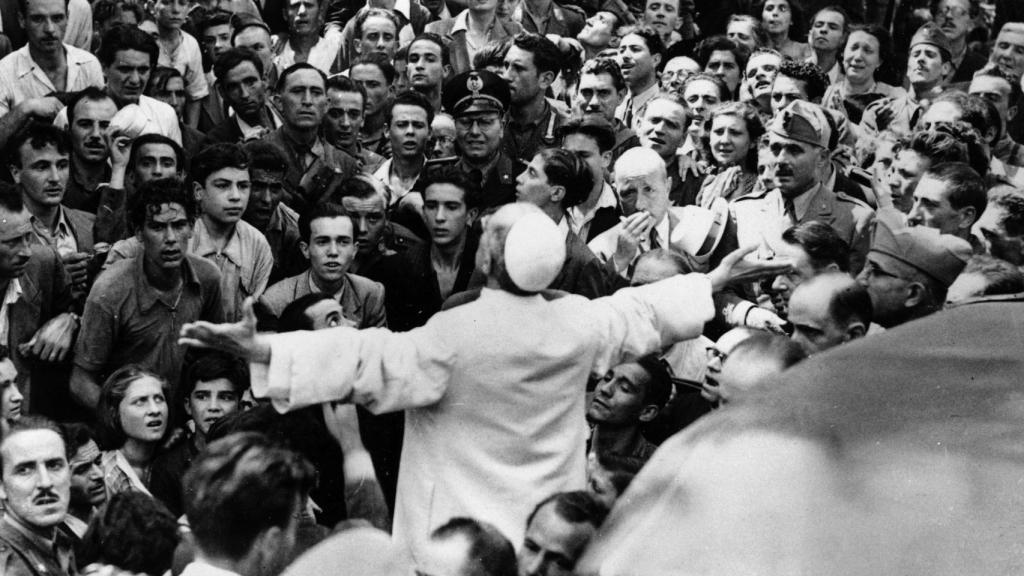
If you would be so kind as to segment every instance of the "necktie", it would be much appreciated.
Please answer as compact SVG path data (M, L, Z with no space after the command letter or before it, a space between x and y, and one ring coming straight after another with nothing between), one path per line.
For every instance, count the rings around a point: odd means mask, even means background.
M794 204L792 199L786 198L784 201L784 210L792 225L798 224L798 219L796 213Z
M660 248L660 243L658 237L658 233L656 229L652 228L650 234L650 249L652 250Z

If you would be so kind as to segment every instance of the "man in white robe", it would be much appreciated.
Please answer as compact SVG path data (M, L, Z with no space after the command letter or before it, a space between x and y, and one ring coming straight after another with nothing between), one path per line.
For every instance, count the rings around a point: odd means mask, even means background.
M477 255L477 267L489 277L479 299L435 315L424 327L401 334L382 329L336 329L311 333L256 335L253 316L236 324L194 323L182 329L181 344L217 348L243 356L251 361L253 394L271 398L278 409L287 410L333 400L353 401L376 413L407 409L394 524L394 538L415 557L432 530L455 516L470 516L496 525L512 542L521 542L528 514L539 501L555 492L585 488L585 385L590 374L604 374L611 366L699 334L713 314L712 293L735 281L744 281L788 269L788 263L742 260L750 250L735 251L712 273L680 276L592 301L569 295L551 300L540 294L560 270L564 259L564 242L554 222L532 205L516 204L505 206L488 219Z

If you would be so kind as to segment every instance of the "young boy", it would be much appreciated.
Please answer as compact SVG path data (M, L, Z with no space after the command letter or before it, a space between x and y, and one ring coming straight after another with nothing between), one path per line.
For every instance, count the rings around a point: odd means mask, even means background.
M183 120L195 129L198 120L198 114L201 102L209 93L209 89L202 65L202 55L198 41L190 34L181 29L186 20L189 5L188 0L156 0L154 8L158 32L156 39L159 49L158 65L176 68L181 72L185 80L188 99Z

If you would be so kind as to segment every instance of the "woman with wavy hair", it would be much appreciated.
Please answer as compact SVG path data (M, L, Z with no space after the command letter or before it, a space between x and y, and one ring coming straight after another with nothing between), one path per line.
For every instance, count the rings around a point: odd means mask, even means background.
M109 376L102 386L97 407L98 431L104 450L102 460L106 483L110 495L129 490L149 494L149 483L152 465L169 429L169 411L167 401L167 383L159 376L135 364L130 364L117 370Z
M765 131L757 110L747 102L729 102L712 109L707 119L704 132L705 148L710 151L712 161L711 172L702 185L697 201L700 206L708 208L717 197L730 201L749 194L757 181L758 141Z

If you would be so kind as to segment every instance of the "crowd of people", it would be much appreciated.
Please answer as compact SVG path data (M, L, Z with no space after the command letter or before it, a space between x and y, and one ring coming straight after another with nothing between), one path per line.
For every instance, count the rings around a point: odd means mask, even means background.
M0 574L301 575L319 573L524 576L573 574L610 513L638 505L628 488L668 439L758 400L782 373L816 356L979 300L1024 293L1024 12L1014 0L584 0L16 0L0 6L0 468Z

